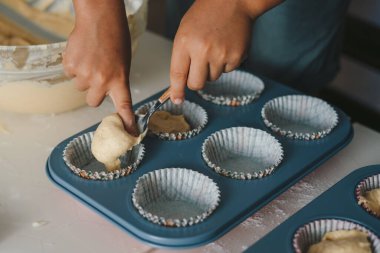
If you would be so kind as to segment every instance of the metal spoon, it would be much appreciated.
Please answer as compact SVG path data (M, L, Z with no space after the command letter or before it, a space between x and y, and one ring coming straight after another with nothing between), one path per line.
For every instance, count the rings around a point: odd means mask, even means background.
M141 134L145 133L145 132L147 129L150 117L152 116L154 112L158 110L163 104L167 102L170 96L170 92L168 88L158 99L148 111L145 115L135 115L135 119L137 126L138 129L140 133Z

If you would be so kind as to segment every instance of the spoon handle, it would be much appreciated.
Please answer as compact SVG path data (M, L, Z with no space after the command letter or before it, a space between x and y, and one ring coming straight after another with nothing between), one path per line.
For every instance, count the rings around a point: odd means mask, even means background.
M170 88L168 88L160 97L158 100L161 104L165 102L170 98Z

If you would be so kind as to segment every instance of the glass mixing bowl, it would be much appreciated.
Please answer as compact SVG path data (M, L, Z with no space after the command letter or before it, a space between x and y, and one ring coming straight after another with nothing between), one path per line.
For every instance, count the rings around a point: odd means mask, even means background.
M64 73L62 62L62 53L66 47L66 42L58 42L49 44L25 46L0 46L0 110L23 113L58 113L75 109L85 105L85 93L77 91L74 86L73 80L66 77ZM132 53L136 50L139 36L146 30L147 10L147 0L125 0L127 14L132 42Z

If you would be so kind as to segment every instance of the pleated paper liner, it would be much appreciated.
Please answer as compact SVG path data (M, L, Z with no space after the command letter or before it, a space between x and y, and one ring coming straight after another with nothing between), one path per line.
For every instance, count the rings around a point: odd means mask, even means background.
M97 161L94 157L91 151L91 145L94 133L93 131L82 135L70 141L64 150L63 154L63 158L66 164L73 173L83 178L93 180L111 180L126 176L135 171L143 158L145 150L143 144L139 144L119 158L121 162L121 170L108 171L103 164Z
M184 227L197 224L205 220L217 207L220 201L220 192L218 186L212 179L198 172L192 170L181 168L167 168L150 172L140 177L137 182L132 195L132 201L135 207L142 216L151 222L162 226L171 227Z
M321 99L304 95L288 95L286 96L278 97L267 102L264 106L261 113L265 124L268 127L274 132L278 133L283 136L294 139L309 140L316 140L324 137L329 134L338 123L338 116L335 110L327 103Z
M198 94L204 99L219 105L234 106L238 106L245 105L251 103L258 98L264 89L264 84L262 80L255 76L247 72L237 70L227 73L223 73L219 79L213 82L207 82L203 90L198 91Z
M160 139L167 140L180 140L192 138L192 137L197 135L204 128L208 121L208 116L206 111L200 106L194 103L187 101L185 101L180 105L173 104L171 101L167 101L158 111L166 111L172 114L177 115L184 115L185 118L191 129L189 131L172 133L160 132L155 132L149 131L149 134L157 135ZM145 115L149 109L156 101L152 101L141 106L134 113Z
M293 247L296 253L306 253L310 247L312 245L320 242L325 234L329 232L340 230L356 230L364 232L368 235L368 239L371 245L372 251L374 253L380 253L380 240L377 235L372 232L366 228L360 225L353 222L337 219L319 219L321 220L316 220L304 225L298 229L294 235L293 240Z
M368 177L363 180L357 185L355 193L356 193L356 198L358 202L358 204L362 206L366 211L375 216L379 218L380 218L380 213L378 213L374 210L371 209L368 205L366 201L363 201L362 197L364 196L366 192L372 190L376 189L380 189L380 174L378 174Z
M205 140L202 146L202 156L207 165L216 172L224 176L236 179L255 179L270 175L280 163L283 157L283 150L281 145L276 138L266 132L259 129L244 127L232 127L215 132Z

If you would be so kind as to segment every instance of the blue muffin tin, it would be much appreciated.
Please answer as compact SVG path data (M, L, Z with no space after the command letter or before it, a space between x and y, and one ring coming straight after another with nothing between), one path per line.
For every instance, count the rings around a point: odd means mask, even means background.
M232 229L313 170L336 153L351 141L353 134L350 119L340 110L336 108L339 118L339 123L328 136L320 140L312 141L293 140L273 134L264 124L261 117L261 109L268 100L279 96L300 93L292 89L268 79L262 78L265 84L265 89L259 99L248 105L237 107L220 106L204 100L195 92L187 91L186 99L203 107L208 113L209 121L205 128L195 137L179 141L164 141L154 137L146 137L143 142L146 148L146 154L138 169L130 175L113 181L94 181L81 178L72 173L63 161L62 154L65 147L72 139L84 133L95 130L97 125L91 127L65 140L54 149L47 162L47 174L53 182L70 194L120 227L131 235L148 244L158 247L185 248L199 246L214 241ZM221 191L221 201L219 206L204 222L190 227L180 228L167 228L152 223L142 217L133 206L131 198L133 189L138 178L149 171L170 167L182 167L198 171L213 179L218 185ZM204 140L215 131L234 126L244 126L262 129L276 136L284 148L284 159L273 174L262 179L248 180L240 180L228 178L218 174L206 165L201 156L201 147ZM142 104L159 97L161 92L135 105L135 109Z
M369 213L362 207L357 202L355 194L355 189L360 182L366 178L380 173L380 165L372 165L356 170L344 178L295 214L244 252L246 253L255 252L294 252L292 243L294 235L298 228L312 221L322 219L339 219L354 222L365 227L378 236L380 235L380 219Z

